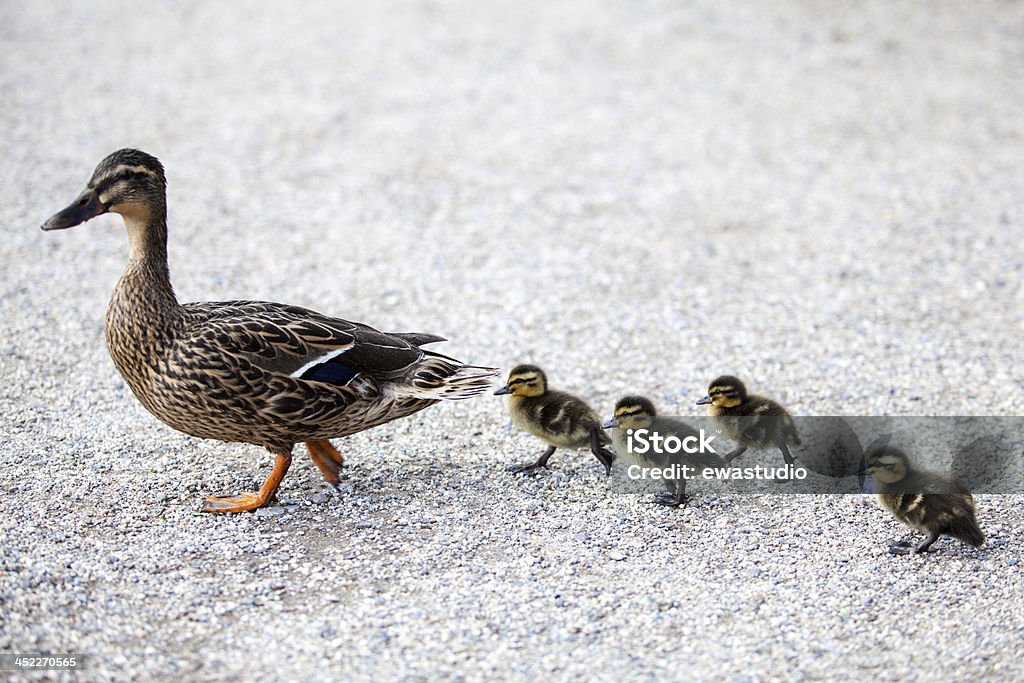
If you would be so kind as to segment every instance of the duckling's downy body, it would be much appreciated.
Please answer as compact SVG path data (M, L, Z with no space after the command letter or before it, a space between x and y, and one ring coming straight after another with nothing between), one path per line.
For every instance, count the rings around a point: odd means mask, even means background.
M700 452L690 453L683 450L674 453L656 451L652 446L642 453L629 448L629 436L639 430L647 430L649 434L659 434L663 439L672 436L683 442L688 439L693 443L700 443L700 432L681 419L670 417L659 416L652 402L643 396L625 396L616 403L613 417L603 423L602 428L610 430L613 446L617 457L640 467L666 469L676 465L689 467L692 476L699 476L707 469L724 467L727 463L714 452ZM685 494L686 478L679 478L663 480L670 493L655 498L656 503L673 507L686 504L689 500Z
M943 535L950 536L974 547L980 547L986 539L977 522L973 497L959 482L930 471L915 469L904 452L897 448L887 446L872 450L867 457L867 467L879 486L879 502L903 523L928 535L925 541L912 550L917 553L927 552L932 544ZM892 554L905 554L911 552L911 545L905 541L889 546Z
M130 246L129 264L111 296L105 319L106 342L114 364L141 403L162 422L192 436L261 445L277 456L274 469L259 493L207 499L204 512L231 512L255 509L273 497L290 464L294 443L306 441L310 455L329 483L337 484L342 457L326 439L345 436L416 412L443 399L468 398L486 390L497 370L463 365L453 359L421 349L419 345L444 340L436 335L413 333L386 334L360 323L329 317L307 309L270 302L236 301L179 304L171 286L167 262L166 183L162 164L151 155L126 148L102 160L79 199L44 223L43 230L67 229L110 211L124 218Z
M549 460L558 448L574 449L589 448L608 473L615 455L609 450L609 439L600 427L600 421L596 413L581 398L548 387L546 375L538 366L524 364L516 367L510 372L507 384L496 391L495 395L508 395L507 404L512 423L517 427L539 438L549 446L535 462L512 468L516 473L546 467Z
M697 405L708 405L708 414L713 420L716 427L728 438L738 443L738 447L725 456L726 463L730 463L750 448L757 450L773 447L779 448L787 465L795 462L789 450L790 446L800 445L800 439L793 420L786 409L774 400L759 395L749 395L743 382L732 376L720 376L709 385L708 395L697 401Z

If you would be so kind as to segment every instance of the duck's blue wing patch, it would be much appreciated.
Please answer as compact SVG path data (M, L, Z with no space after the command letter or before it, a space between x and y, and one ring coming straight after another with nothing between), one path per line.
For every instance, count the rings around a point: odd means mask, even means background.
M355 377L359 372L333 359L323 362L310 368L300 376L301 379L327 383L338 385L345 385Z

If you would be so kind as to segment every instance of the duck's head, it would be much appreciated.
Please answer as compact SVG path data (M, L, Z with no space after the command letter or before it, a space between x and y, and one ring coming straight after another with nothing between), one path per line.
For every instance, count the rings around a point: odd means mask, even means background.
M904 452L895 447L885 446L870 451L866 457L867 471L880 483L889 484L901 481L906 477L910 467L909 459Z
M493 393L497 395L509 394L520 397L534 397L544 395L547 390L547 381L545 373L538 366L523 364L513 368L508 377L507 384Z
M649 427L656 414L656 410L652 402L643 396L627 396L619 399L615 407L613 417L603 423L601 428L608 429L614 428L629 429L644 429Z
M64 229L76 226L105 213L116 213L122 215L127 222L147 223L155 212L165 213L166 180L163 167L155 157L135 149L122 149L106 157L96 168L85 189L69 206L50 217L41 227L46 231Z
M733 376L725 375L717 378L710 383L707 396L695 402L699 405L711 404L717 407L728 408L740 405L747 397L746 388L742 381Z

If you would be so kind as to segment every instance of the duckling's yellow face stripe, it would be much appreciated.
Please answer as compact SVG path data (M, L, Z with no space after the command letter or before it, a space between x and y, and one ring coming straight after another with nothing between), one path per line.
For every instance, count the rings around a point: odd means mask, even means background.
M713 405L723 407L733 407L739 405L741 402L738 397L735 386L729 385L715 385L710 388L708 394L711 397Z
M869 461L869 467L876 467L882 469L890 469L903 464L899 457L892 455L882 455L880 456L872 457Z
M642 407L638 406L623 406L616 409L614 414L616 418L639 415L644 413Z
M538 396L544 394L544 388L542 383L538 374L534 373L510 374L507 384L513 396Z
M627 405L617 408L614 413L614 416L620 428L627 429L637 429L642 428L650 423L652 417L640 406Z
M868 460L868 471L879 481L885 483L890 483L898 481L904 478L906 474L906 465L902 458L894 455L882 455Z

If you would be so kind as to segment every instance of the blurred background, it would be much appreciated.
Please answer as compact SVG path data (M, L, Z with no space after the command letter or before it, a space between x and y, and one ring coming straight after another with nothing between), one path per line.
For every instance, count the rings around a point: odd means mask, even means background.
M76 355L105 363L98 335L102 309L125 259L124 237L118 221L107 217L71 234L41 235L36 225L77 194L102 156L125 145L155 153L168 167L172 274L181 299L258 298L292 302L389 329L419 329L448 335L452 354L505 367L524 360L547 366L553 379L612 401L623 390L646 390L686 411L714 375L732 372L808 414L1006 414L1024 410L1018 339L1024 329L1021 225L1024 200L1021 7L1013 3L861 3L462 3L458 2L258 4L104 2L86 9L75 3L6 3L1 11L3 122L6 140L0 195L6 345L21 349L22 309L57 316ZM74 282L82 305L68 307L66 282Z

